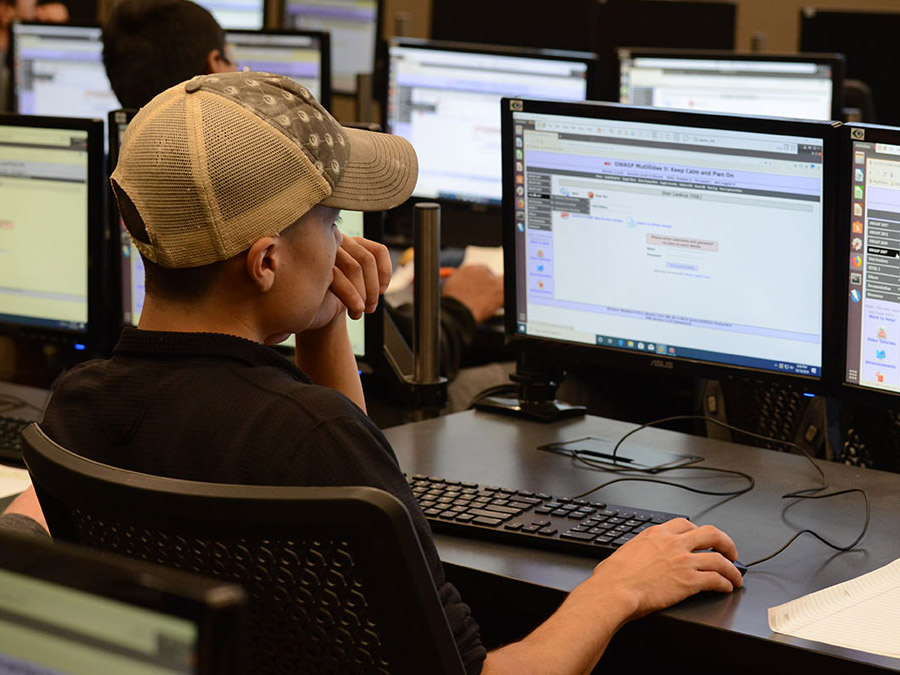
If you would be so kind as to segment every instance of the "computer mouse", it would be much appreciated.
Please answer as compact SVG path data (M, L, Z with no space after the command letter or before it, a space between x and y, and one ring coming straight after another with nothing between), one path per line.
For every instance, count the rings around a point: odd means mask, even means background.
M737 570L739 571L742 577L745 575L748 569L747 565L744 564L738 560L734 560L736 561L732 561Z

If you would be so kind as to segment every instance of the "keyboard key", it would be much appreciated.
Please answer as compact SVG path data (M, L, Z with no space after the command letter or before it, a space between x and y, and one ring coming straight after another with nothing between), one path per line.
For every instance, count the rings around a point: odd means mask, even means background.
M576 520L580 520L586 518L586 514L576 511L572 512L570 512L567 517L570 519Z
M541 514L550 514L553 509L546 507L538 507L534 509L534 513Z
M481 516L474 518L471 522L479 525L496 526L500 524L503 519L497 518L492 518Z
M500 522L511 519L512 515L500 513L483 509L470 509L466 512L476 516L496 519Z
M458 522L463 522L463 523L472 521L476 517L472 514L468 513L462 513L457 515L455 519Z
M550 527L545 527L537 531L538 535L549 536L555 535L558 531L554 526L548 526Z
M526 525L522 527L522 531L529 532L537 532L542 527L535 525Z
M583 541L594 541L595 535L585 532L579 532L571 530L562 533L560 536L562 538Z
M567 516L569 512L565 510L560 509L556 509L551 512L551 515L556 516L563 517Z
M513 515L517 515L521 513L522 509L514 508L507 506L498 505L494 504L490 504L482 508L488 511L492 511L500 513Z
M513 523L508 523L504 525L504 528L508 530L518 530L522 529L523 525L523 523L519 522L511 522Z

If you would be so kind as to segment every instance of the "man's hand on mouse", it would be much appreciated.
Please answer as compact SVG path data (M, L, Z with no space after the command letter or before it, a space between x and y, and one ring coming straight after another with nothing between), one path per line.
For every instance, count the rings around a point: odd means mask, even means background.
M716 528L708 525L699 527L685 519L678 518L648 529L624 545L611 556L597 565L589 583L595 580L602 584L613 583L631 610L630 619L637 619L654 611L668 607L701 591L730 592L743 585L742 576L732 561L737 559L737 549L730 537Z

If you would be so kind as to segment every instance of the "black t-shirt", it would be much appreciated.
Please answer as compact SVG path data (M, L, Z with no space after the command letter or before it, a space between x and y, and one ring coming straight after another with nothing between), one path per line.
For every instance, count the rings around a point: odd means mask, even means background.
M382 433L360 409L339 392L312 384L305 374L270 348L242 338L218 334L172 333L125 329L111 359L87 362L70 370L56 385L44 417L43 428L59 444L95 461L139 472L182 479L238 484L316 486L365 485L383 489L398 497L408 508L468 673L479 673L485 656L477 625L454 587L447 583L426 521L400 470L395 455Z

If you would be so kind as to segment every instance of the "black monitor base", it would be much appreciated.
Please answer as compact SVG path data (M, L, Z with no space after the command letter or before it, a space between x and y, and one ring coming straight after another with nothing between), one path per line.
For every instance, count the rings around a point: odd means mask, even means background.
M515 398L489 397L475 403L475 409L483 411L509 415L546 423L552 422L571 417L579 417L586 414L586 407L578 405L572 405L553 400L528 401Z

